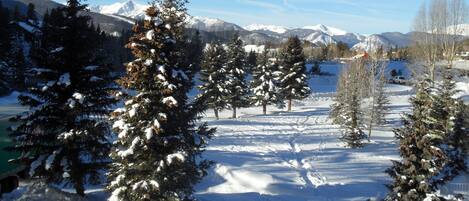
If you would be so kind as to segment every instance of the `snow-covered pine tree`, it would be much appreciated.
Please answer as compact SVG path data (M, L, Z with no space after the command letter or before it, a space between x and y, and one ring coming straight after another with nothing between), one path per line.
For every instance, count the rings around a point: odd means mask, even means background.
M226 75L227 74L226 67L227 59L226 52L223 46L219 43L211 43L205 52L204 57L202 63L202 69L200 73L200 80L203 84L198 87L201 93L198 97L201 101L205 103L209 108L214 109L214 113L217 120L219 120L219 112L227 107L227 102L225 97L227 97L229 92L227 89L226 83L228 78Z
M307 74L306 76L305 58L303 52L303 48L300 39L296 36L288 39L287 43L283 47L280 54L280 66L279 68L281 72L280 83L282 97L288 101L288 111L291 112L292 110L292 101L295 99L302 99L307 97L311 92L311 90L308 85Z
M341 140L348 144L346 146L353 148L359 148L363 146L362 142L367 136L363 131L361 127L361 123L360 118L363 115L360 109L360 97L357 88L346 89L349 90L347 94L347 101L344 105L343 112L343 125L345 129Z
M444 157L445 153L438 146L441 141L441 136L431 132L432 128L431 122L432 104L432 82L429 78L418 84L416 97L411 98L411 103L413 108L411 114L406 114L403 120L404 127L395 130L396 137L399 141L399 153L403 157L402 161L393 161L393 166L386 171L394 180L392 184L388 185L390 192L385 200L393 201L396 200L402 201L415 200L423 200L428 197L436 197L435 193L438 187L434 184L433 180L444 167L445 161Z
M191 66L193 70L191 74L195 74L201 70L201 63L203 58L204 46L204 45L201 39L200 33L197 29L194 33L191 33L188 37L187 35L188 39L187 45L185 49L185 57L187 61L184 62L188 63L183 65Z
M440 137L439 145L438 147L444 151L445 155L441 157L445 160L445 167L436 178L432 181L434 185L444 185L455 177L459 175L460 171L466 171L464 147L462 140L464 137L463 131L466 129L464 123L460 121L463 117L461 103L460 99L454 98L457 92L455 83L451 74L451 68L444 68L442 71L443 80L441 84L437 85L437 89L435 94L432 94L433 101L432 102L432 107L430 115L431 129L429 133L431 135Z
M366 137L362 129L363 115L361 108L363 96L362 92L363 90L363 83L361 83L363 76L363 67L364 63L361 61L355 61L350 64L348 68L342 71L338 82L337 93L334 99L335 103L331 107L330 117L332 118L333 122L342 126L345 130L342 137L340 139L344 141L349 147L356 148L363 146L362 142Z
M248 85L246 81L246 74L245 70L246 66L246 56L242 41L237 32L233 37L228 45L227 56L228 62L227 60L226 69L228 78L227 83L226 89L228 90L228 95L226 98L226 100L230 106L233 111L232 118L237 118L237 108L243 107L247 106L249 102L248 99L249 90Z
M362 120L363 113L361 110L362 96L361 92L363 87L361 82L363 62L359 61L360 62L352 62L350 66L346 71L346 76L342 77L345 81L345 96L343 104L342 113L343 117L343 126L345 129L343 136L341 138L349 147L354 148L358 148L363 146L362 142L366 137L366 136L362 129Z
M65 184L73 186L79 195L84 195L85 183L89 182L94 183L100 178L101 172L108 164L108 152L110 148L109 136L110 130L106 120L112 106L117 101L109 95L110 90L114 90L111 84L113 80L107 67L100 62L99 48L95 42L98 36L88 16L78 15L87 7L78 0L68 0L66 6L54 9L54 21L44 21L41 43L33 52L35 61L39 67L34 69L38 83L29 89L26 94L20 96L19 100L22 105L27 106L31 109L11 120L19 122L19 126L11 128L12 132L11 137L15 145L9 149L23 154L12 162L24 164L29 170L29 174L33 177L44 178L48 183Z
M252 100L255 105L259 105L263 107L263 114L266 115L267 111L267 105L273 104L277 104L281 101L281 97L279 97L278 78L279 71L276 71L278 68L274 62L270 61L269 53L267 50L260 54L258 59L257 66L252 70L253 74L253 80L251 84L252 95L253 93Z
M193 88L193 77L187 75L192 71L192 66L184 66L183 49L186 45L185 36L186 0L153 0L146 12L146 19L141 23L137 23L133 29L135 33L127 46L132 49L136 59L127 65L127 75L120 80L120 84L126 89L135 93L135 95L126 95L125 107L117 110L112 114L113 127L118 134L111 156L113 161L109 174L109 182L108 189L113 192L109 200L169 200L190 200L194 185L205 175L210 162L199 158L208 140L214 134L214 129L208 129L206 124L200 124L197 128L196 123L201 113L205 110L205 106L200 101L192 102L188 100L187 93Z

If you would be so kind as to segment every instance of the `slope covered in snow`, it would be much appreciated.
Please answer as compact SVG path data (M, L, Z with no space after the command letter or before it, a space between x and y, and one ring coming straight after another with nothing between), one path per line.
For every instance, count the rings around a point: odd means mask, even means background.
M469 24L461 24L457 26L452 26L448 27L448 32L451 33L455 33L455 34L464 36L469 37Z
M133 18L140 18L144 17L144 14L145 10L148 6L136 3L134 0L129 0L125 2L119 2L109 5L91 7L90 10L94 12L105 14L118 15Z
M255 24L250 25L246 26L243 28L249 31L268 31L280 34L282 34L288 31L290 29L288 28L283 26L269 25Z
M187 26L190 28L198 29L200 30L212 32L227 31L240 31L244 30L243 28L235 24L231 23L218 19L211 18L205 17L194 16L190 16L187 20Z
M331 36L340 35L346 35L347 33L346 31L336 28L327 26L322 24L317 24L319 25L311 26L305 26L301 29L308 29L313 30L320 31L327 34Z
M394 46L394 45L387 40L387 39L380 35L373 35L366 37L363 41L353 46L352 49L357 50L362 50L370 52L376 50L381 47L386 50Z

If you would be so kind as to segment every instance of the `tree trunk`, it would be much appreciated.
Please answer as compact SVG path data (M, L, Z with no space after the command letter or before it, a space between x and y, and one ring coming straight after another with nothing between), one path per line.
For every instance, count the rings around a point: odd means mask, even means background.
M235 119L237 118L237 108L235 107L233 107L233 113L232 118Z
M373 105L371 113L371 115L369 123L368 138L369 143L371 140L371 136L373 123L374 113L375 108L374 105Z
M288 112L291 112L292 110L292 100L290 97L288 100Z
M83 184L83 179L81 178L80 177L79 181L77 181L75 185L76 193L78 195L82 197L85 197L85 190Z
M263 103L263 114L266 115L267 113L267 104L265 103Z
M218 111L217 109L214 109L214 112L216 120L219 120L219 116Z

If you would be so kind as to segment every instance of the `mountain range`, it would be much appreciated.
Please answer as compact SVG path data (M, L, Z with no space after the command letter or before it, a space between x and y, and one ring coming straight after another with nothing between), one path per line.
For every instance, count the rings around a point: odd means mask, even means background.
M411 44L411 33L390 32L370 35L364 35L356 33L352 33L333 27L320 24L312 26L306 26L299 28L293 28L281 26L255 24L242 27L237 24L218 19L196 16L190 16L187 20L187 28L199 31L204 41L210 41L217 40L226 41L235 33L239 33L246 44L260 44L271 43L275 44L286 40L292 36L298 36L300 39L308 41L314 44L328 44L342 42L346 44L353 49L371 51L381 47L387 49L393 47L405 47ZM137 3L133 0L127 0L129 1L116 3L110 5L92 6L84 14L92 17L96 25L100 25L101 29L108 33L117 35L121 32L130 30L135 20L145 16L144 10L148 7ZM26 9L27 3L35 3L38 15L40 15L48 10L60 6L60 4L50 0L3 0L7 6L12 7L19 4L21 9Z
M254 24L243 27L236 24L217 19L196 16L192 16L187 19L187 27L201 31L206 38L209 33L222 38L232 32L238 32L244 41L249 44L276 43L284 41L291 36L298 36L300 39L308 41L314 44L328 44L341 42L346 43L350 48L370 51L382 46L385 48L409 46L411 34L393 33L389 33L375 34L367 36L355 33L350 33L341 29L320 24L312 26L306 26L299 28L291 28L282 26ZM105 15L129 19L135 19L145 17L144 11L147 6L138 4L133 0L129 0L126 2L108 5L92 7L89 9L93 12L100 13Z

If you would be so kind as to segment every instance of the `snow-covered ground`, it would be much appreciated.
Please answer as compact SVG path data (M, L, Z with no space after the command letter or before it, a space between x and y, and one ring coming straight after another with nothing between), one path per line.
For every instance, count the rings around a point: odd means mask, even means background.
M197 187L196 197L203 201L215 200L219 201L262 200L283 201L296 200L300 201L315 200L366 200L370 198L381 198L388 192L384 185L390 182L389 178L384 172L391 164L391 160L399 159L392 129L400 125L400 113L410 110L408 102L409 95L391 96L392 110L388 117L389 125L372 131L372 142L368 144L362 149L353 149L345 148L343 143L338 140L341 135L341 129L331 123L328 117L332 96L328 93L317 93L310 98L295 103L294 112L289 113L273 108L269 108L272 112L267 115L260 115L262 108L247 108L241 110L241 117L237 119L228 119L231 111L226 111L221 114L224 120L215 121L212 114L209 110L205 119L212 126L217 127L217 133L203 156L216 162L210 173ZM393 85L388 88L394 92L407 92L410 88Z
M203 118L213 127L217 127L217 134L210 142L204 157L215 162L208 175L196 188L195 197L202 201L305 201L378 200L384 197L388 191L385 185L392 181L384 171L391 166L391 160L399 160L396 143L392 129L399 127L402 113L410 111L409 98L414 94L411 87L399 85L388 85L387 90L390 95L391 109L387 116L388 124L372 131L372 140L361 149L346 148L338 139L341 135L341 128L332 124L328 116L336 86L337 74L341 69L341 64L325 64L321 66L323 72L328 72L335 75L314 77L310 81L310 85L314 92L308 99L294 102L294 111L289 113L273 107L269 107L269 115L263 115L260 107L245 108L240 110L238 119L229 119L231 111L224 111L220 114L222 119L217 121L210 109ZM89 190L90 195L88 200L101 200L108 195L98 188ZM23 187L11 195L21 195L21 191L25 192L27 187ZM468 87L467 82L459 82L458 88ZM390 67L402 68L403 64L394 64ZM469 95L469 88L464 93Z

